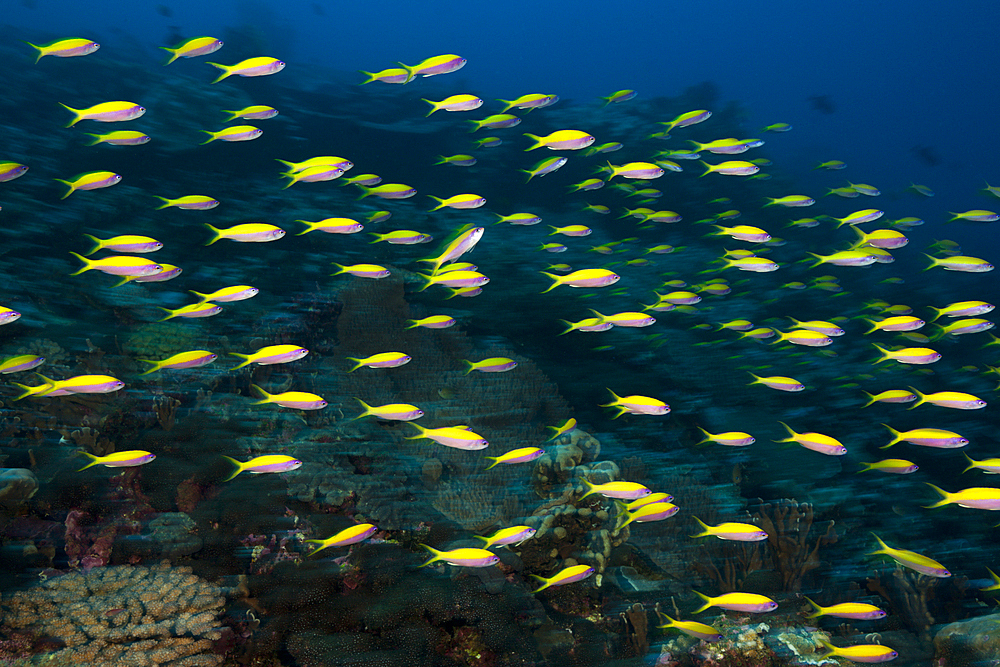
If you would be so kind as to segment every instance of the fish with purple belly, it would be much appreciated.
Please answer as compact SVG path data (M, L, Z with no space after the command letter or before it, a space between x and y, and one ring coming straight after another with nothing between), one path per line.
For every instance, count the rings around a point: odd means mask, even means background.
M415 274L427 282L417 291L423 291L432 285L442 285L453 288L460 289L472 289L477 288L489 283L490 279L483 274L476 271L466 270L455 270L433 275Z
M189 195L180 197L175 199L171 199L153 195L164 203L156 208L158 210L169 207L175 207L188 210L209 210L214 208L219 205L219 201L211 197L200 195Z
M249 223L241 224L225 229L219 229L205 222L206 227L214 233L214 237L204 245L209 246L223 238L242 243L259 243L275 241L285 236L285 231L274 225L263 223Z
M908 442L915 445L947 449L964 447L969 444L969 440L956 433L942 429L926 428L913 429L903 432L898 431L887 425L882 423L893 435L893 440L881 447L883 450L900 442Z
M431 105L431 109L427 114L428 117L439 110L444 110L450 112L458 112L474 110L478 108L483 104L483 100L473 95L464 94L450 96L438 102L423 98L423 101Z
M411 423L411 425L419 431L418 435L405 437L408 439L416 439L427 438L433 440L439 444L449 447L471 451L485 449L489 444L486 439L472 431L466 426L445 427L430 429Z
M731 522L727 523L723 523L716 526L710 526L702 521L697 517L693 517L702 529L702 532L690 537L697 538L708 536L714 536L720 539L725 540L747 542L752 542L764 540L768 538L768 534L763 530L753 524L735 523Z
M51 56L63 58L68 57L79 57L91 54L100 48L100 45L92 40L81 38L67 38L40 45L36 45L29 42L23 42L38 51L35 63L36 65L42 57Z
M340 167L335 165L317 165L295 172L289 172L281 174L281 177L288 178L289 182L284 185L282 189L286 189L299 182L322 182L334 180L339 178L344 174L344 170Z
M485 198L476 194L460 194L444 199L429 195L438 204L430 211L435 211L446 207L463 210L466 209L474 209L483 206L486 202Z
M417 65L411 67L399 62L400 67L405 70L407 77L403 83L407 83L416 77L429 77L453 72L464 67L467 61L466 59L454 54L446 54L425 59Z
M256 296L259 292L258 288L247 285L237 285L228 287L221 288L211 293L206 294L192 290L188 290L193 294L199 297L202 302L218 302L227 303L245 300Z
M612 164L608 161L608 167L603 170L610 172L606 182L610 182L613 177L617 176L621 176L625 178L647 180L658 178L662 176L665 172L663 168L655 164L644 162L633 162L618 166Z
M620 276L609 270L605 269L582 269L563 276L559 276L544 272L540 272L553 280L553 284L541 293L545 293L550 291L561 285L567 285L578 288L599 287L604 287L618 282Z
M45 358L37 355L17 355L19 356L10 357L0 362L0 374L6 374L26 371L37 367L41 365L45 362Z
M617 408L619 412L612 419L616 419L626 413L631 414L662 415L668 414L670 410L669 406L661 400L649 397L637 395L632 395L624 397L619 396L613 391L608 389L614 399L610 404L601 404L600 407L612 407Z
M203 145L219 140L226 142L240 142L253 140L258 138L264 133L260 129L250 125L238 125L225 128L218 132L213 132L205 130L198 130L201 132L209 135L208 139L200 144Z
M359 72L369 77L359 85L364 85L376 81L392 84L406 84L410 79L409 74L406 69L398 68L390 68L377 72L370 72L359 70Z
M360 399L356 399L364 409L364 412L353 419L354 420L360 419L366 416L374 416L380 419L392 421L409 421L420 418L424 415L424 411L413 405L407 404L388 404L380 406L370 406Z
M413 357L401 352L387 352L375 354L364 358L345 357L356 364L347 372L352 372L362 367L377 368L395 368L406 364L410 362Z
M76 376L63 380L53 380L37 373L45 384L30 388L22 386L27 392L15 400L31 395L36 396L58 396L77 393L110 393L121 390L125 385L123 382L111 376L103 375L86 375Z
M0 325L3 325L11 323L17 320L21 317L21 313L6 307L0 306Z
M416 194L417 190L410 186L403 184L380 184L374 187L368 187L359 182L354 184L362 190L362 195L357 199L363 199L369 196L375 196L384 199L390 199L394 200L410 198Z
M269 75L274 74L280 71L285 67L285 63L273 57L257 57L244 60L231 66L210 62L208 64L223 71L211 84L215 84L233 75L238 75L242 77L252 77Z
M67 192L59 198L64 199L70 196L74 192L78 190L85 191L104 188L112 186L121 181L122 177L118 174L108 171L94 171L76 175L70 180L52 179L69 187Z
M103 456L96 456L87 452L83 451L77 453L90 459L90 463L79 469L78 472L97 465L103 465L107 467L133 467L143 465L150 462L156 458L154 454L141 450L131 450L118 452Z
M84 109L76 109L60 103L61 106L72 113L74 117L65 127L69 128L82 120L93 120L101 122L114 122L129 121L140 117L146 112L145 108L135 103L127 101L113 101L98 104Z
M349 527L342 530L330 537L322 540L314 539L303 540L304 543L319 545L310 552L308 556L313 556L321 550L326 548L348 546L359 543L374 534L378 529L374 524L366 523L361 523Z
M239 369L254 363L261 365L268 365L288 363L302 358L310 352L307 349L296 345L274 345L264 347L251 354L247 355L230 352L230 356L235 356L244 359L242 363L232 369L233 370Z
M589 495L597 493L607 498L613 498L621 500L633 500L647 496L651 493L650 489L640 483L624 481L613 481L600 484L593 484L586 478L582 480L588 489L580 498L581 500Z
M942 407L967 410L982 409L986 407L987 402L973 395L961 392L953 392L949 391L937 392L930 394L923 394L911 386L910 388L919 399L907 409L911 410L924 403L928 403Z
M452 565L466 567L489 567L499 562L499 557L486 549L476 548L462 548L445 551L440 551L421 543L424 548L431 552L432 556L419 567L425 567L435 562L442 561Z
M289 391L276 394L270 394L258 385L254 384L252 386L263 398L255 403L257 405L273 403L290 409L307 410L318 410L327 407L328 402L318 395L309 392Z
M886 646L879 644L865 644L839 648L820 638L819 642L829 651L819 658L824 661L831 656L843 657L853 662L878 663L891 661L898 657L898 652Z
M789 437L781 440L773 441L777 443L796 443L807 449L823 454L831 456L842 456L847 453L847 449L836 439L826 435L812 432L802 433L797 433L786 424L779 421L786 429L789 433Z
M468 225L459 230L455 237L446 243L440 254L434 258L417 260L433 264L432 274L436 274L442 265L448 262L452 262L473 249L483 236L485 228Z
M640 523L660 521L673 516L679 511L680 507L666 501L642 505L631 511L625 511L619 518L620 522L615 527L614 532L617 533L626 526L634 522Z
M543 137L528 133L524 135L536 142L524 151L530 151L544 147L553 150L579 150L587 147L594 143L595 139L591 134L578 130L558 130Z
M696 443L697 446L708 442L712 442L726 446L740 447L752 445L755 441L755 438L749 434L744 432L728 432L716 434L712 434L700 427L697 427L704 437L700 442Z
M224 45L223 41L213 37L207 36L199 36L201 37L190 38L182 42L173 48L167 47L157 47L168 52L171 56L164 65L165 66L170 64L179 58L189 58L207 55L219 50Z
M810 604L812 611L806 618L814 618L825 615L856 620L876 620L887 616L886 612L876 606L864 603L842 603L833 605L826 607L819 605L809 598L804 596L804 599Z
M462 361L466 367L466 375L474 371L487 373L504 372L511 370L517 366L517 362L511 359L503 357L494 357L475 362L463 359Z
M28 166L14 162L0 162L0 182L5 182L13 180L22 176L28 171Z
M951 573L938 562L926 556L907 550L891 548L887 545L876 535L872 533L881 548L866 555L877 555L882 554L887 555L901 565L931 577L946 578L951 577Z
M151 364L153 366L140 375L147 375L162 369L180 369L197 368L214 362L219 356L206 350L193 350L175 354L163 360L159 361L144 359L138 359L142 362Z
M73 252L69 253L84 262L84 266L70 275L77 275L90 270L98 270L106 274L122 276L150 276L161 272L164 268L156 262L141 257L127 256L110 256L92 260Z
M513 127L521 123L521 119L511 114L494 114L480 120L473 120L467 121L474 126L469 132L475 132L484 127L488 129L503 129Z
M128 252L141 254L153 252L159 250L163 247L162 243L150 237L135 235L124 235L113 237L109 239L100 239L89 234L83 234L95 244L93 248L85 254L88 256L102 249L109 249L116 252Z
M859 473L874 470L891 474L909 474L918 470L919 466L910 461L902 459L886 459L878 462L859 462L866 467L859 471Z
M952 493L946 491L932 484L926 484L941 495L941 499L932 505L924 507L929 509L936 508L955 503L961 507L993 511L1000 510L1000 489L983 487L974 487L965 489Z
M162 307L157 307L168 315L157 321L164 321L178 317L190 319L211 317L220 313L224 309L220 306L209 302L198 302L175 309L171 309Z
M721 640L723 636L715 627L705 624L693 621L687 621L675 620L665 614L661 613L657 607L656 612L662 624L657 626L658 629L674 628L692 637L708 642L716 642Z
M454 326L457 322L456 318L446 315L433 315L427 317L415 320L406 320L410 324L404 329L411 329L421 327L431 329L442 329Z
M685 127L705 121L712 115L712 112L707 110L697 110L681 114L672 120L667 122L661 122L660 124L666 126L662 132L669 137L669 132L676 128Z
M536 176L541 177L556 171L567 163L568 158L562 157L555 157L544 159L529 169L518 170L529 175L526 182L530 182Z
M900 363L915 365L924 365L933 363L941 359L942 355L930 348L905 348L893 351L888 350L881 347L876 344L872 344L880 351L882 357L874 363L878 363L888 360L894 360Z
M544 449L537 447L524 447L510 451L497 457L484 457L494 462L485 469L490 469L500 464L506 464L508 465L529 462L538 458L544 454Z
M295 220L308 226L296 235L303 235L316 230L327 233L350 234L357 233L363 231L364 227L361 223L349 218L329 218L317 221Z
M238 110L223 110L223 112L231 115L225 122L229 122L238 118L248 120L256 120L269 119L275 117L279 113L277 109L266 105L251 105Z
M230 476L221 481L226 482L233 479L244 471L252 474L281 473L292 471L297 469L304 465L302 461L286 455L264 455L253 458L246 462L242 462L227 456L222 456L234 465L235 469Z
M102 143L121 146L142 145L149 142L151 138L142 132L136 131L114 131L103 134L99 134L87 133L87 136L93 138L86 142L88 146L93 146Z
M551 577L547 578L533 574L529 575L542 583L542 585L533 592L537 593L550 587L565 585L583 580L594 574L595 568L582 564L565 567Z
M757 594L738 592L727 593L716 597L709 597L697 591L693 592L705 601L703 605L693 613L699 613L713 606L729 610L750 613L763 613L772 611L778 607L777 603L765 596Z
M518 525L498 530L488 537L476 535L475 538L484 541L483 549L488 549L494 546L516 545L534 536L537 529L522 525Z
M760 167L750 162L744 161L726 161L715 165L711 165L703 161L699 161L706 167L706 171L700 175L703 177L711 173L718 173L723 175L740 176L749 176L759 172Z

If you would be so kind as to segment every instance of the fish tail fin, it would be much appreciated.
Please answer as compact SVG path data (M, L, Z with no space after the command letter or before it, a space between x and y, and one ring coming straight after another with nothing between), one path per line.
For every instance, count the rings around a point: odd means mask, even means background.
M254 404L264 404L270 402L271 395L257 384L251 384L251 387L255 390L262 396L262 399Z
M488 470L498 465L499 463L499 457L484 457L493 461L494 462L484 469Z
M91 240L95 244L93 248L89 252L85 253L85 256L89 256L98 251L103 247L101 240L89 234L84 233L84 236Z
M460 360L466 368L465 375L469 375L473 371L475 367L475 363L465 359Z
M414 69L400 62L397 62L398 65L405 70L407 74L407 78L402 82L404 84L409 83L414 77Z
M85 451L80 451L76 453L87 458L91 461L86 465L76 471L79 472L98 464L98 457Z
M180 49L174 49L167 47L161 47L163 46L157 48L159 48L166 51L170 53L170 57L167 61L163 63L163 66L167 66L176 60L179 56Z
M128 283L135 279L135 276L125 276L118 282L111 286L114 288L119 287Z
M712 599L696 590L692 591L706 603L692 613L696 614L701 612L711 607L713 603L712 604Z
M245 355L243 354L230 352L229 354L243 359L244 361L237 366L230 370L240 369L251 364L250 355Z
M221 230L207 223L203 223L206 227L212 231L216 235L204 245L209 246L220 240L223 236Z
M939 264L939 260L931 255L924 253L925 257L931 260L931 264L923 270L925 271L929 270L933 268Z
M882 356L879 360L874 363L879 363L886 360L891 359L891 356L888 351L877 344L872 345L878 349Z
M935 503L929 506L924 506L925 509L931 509L941 507L950 504L952 501L952 494L930 483L924 483L929 486L940 494L941 498Z
M93 138L89 140L84 144L88 146L93 146L99 144L102 140L100 135L89 133L86 135Z
M431 285L434 283L433 278L434 278L433 274L429 276L424 274L419 273L415 273L416 276L425 280L425 284L417 291L421 292L427 289Z
M369 196L370 196L373 189L358 183L353 184L358 187L362 190L362 194L358 198L358 200L364 199Z
M970 465L961 472L964 473L976 467L976 462L969 457L966 453L962 452L969 464Z
M433 555L429 559L418 567L425 567L441 559L442 552L435 549L424 543L420 543L420 545L429 551Z
M824 259L822 256L815 253L809 252L808 254L813 256L817 260L807 268L814 268L824 263Z
M357 398L354 399L360 403L364 410L362 414L357 416L349 421L355 421L371 414L372 414L370 409L371 407L362 400Z
M695 521L699 524L703 531L699 534L690 536L692 538L698 538L711 535L709 528L710 527L697 517L694 516Z
M223 71L214 81L209 83L213 84L217 83L228 77L232 74L231 68L227 66L212 62L207 62L205 63Z
M864 335L868 335L878 330L879 328L878 324L873 320L866 318L862 318L872 326L870 330L864 333Z
M365 85L369 83L373 82L377 80L377 74L361 70L359 70L359 74L360 73L370 78L360 83L359 85Z
M806 601L810 604L812 612L805 618L815 618L824 614L822 607L809 598L805 596L803 596Z
M887 553L889 548L874 532L871 533L878 543L880 549L866 555L873 555Z
M73 126L82 119L82 114L81 110L75 109L61 103L59 105L73 114L74 118L66 125L63 127L68 128Z
M564 335L574 330L574 324L566 320L560 320L559 321L568 327L565 330L558 334L560 336Z
M169 199L164 197L154 195L154 197L160 200L164 203L154 209L159 210L169 207L171 205Z
M432 195L427 196L432 199L438 203L438 205L430 210L432 211L436 211L444 207L445 207L444 200L440 198L436 197Z
M820 639L818 640L829 652L819 657L822 660L831 656L836 655L837 652L836 647L824 640Z
M431 105L431 110L427 113L425 117L429 117L434 113L440 108L437 103L431 100L424 98L420 98L425 102Z
M543 291L542 294L546 293L552 290L560 284L560 277L543 271L542 274L552 279L554 283L550 287Z
M45 54L42 47L31 43L24 40L20 40L24 43L39 51L33 64L37 64L40 60Z
M152 367L140 374L142 375L147 375L159 370L160 366L160 362L152 360L146 359L138 359L138 361L145 363L152 364Z
M879 448L881 449L886 449L901 441L900 437L901 433L893 428L883 423L881 425L889 430L893 436L893 440L887 444Z
M19 396L13 399L14 401L18 401L29 396L34 395L38 393L49 385L41 385L37 387L32 387L22 384L18 383L14 383L15 385L23 390L23 393Z
M288 178L289 180L281 189L286 189L292 186L296 182L296 178L294 174L290 173L280 174L280 177Z
M484 548L488 548L491 544L491 540L487 537L478 535L474 535L473 538L481 540L484 542Z
M213 142L216 138L215 133L205 130L197 130L209 135L208 139L199 145L204 145Z
M223 113L230 114L230 117L226 119L222 122L229 122L233 120L239 116L239 112L234 110L222 110Z
M931 321L931 323L935 322L941 317L944 312L944 309L940 309L933 307L928 306L929 309L935 312L935 317Z
M189 290L189 292L199 297L200 297L201 302L203 303L209 300L208 295L198 292L194 290Z
M541 137L528 133L524 133L524 136L528 137L536 143L530 147L525 149L525 152L531 151L536 149L542 147L544 144Z
M713 171L712 166L705 162L706 161L699 160L700 163L706 167L706 171L701 174L700 174L699 178L703 177L712 172Z
M174 318L175 315L173 310L159 306L156 307L168 314L159 320L156 321L161 322Z
M877 402L874 395L866 391L861 392L868 396L869 400L866 404L861 407L863 408L868 407Z
M353 372L362 366L361 359L357 358L350 357L346 357L347 360L354 362L356 362L354 367L347 371L349 373Z
M221 481L227 482L233 479L241 473L244 469L243 464L235 459L228 456L223 455L223 457L234 465L235 469L230 476Z
M926 399L927 397L916 389L910 385L909 389L914 392L917 396L918 400L913 402L911 406L906 409L911 410L927 401Z
M324 540L315 540L312 539L308 540L304 540L303 543L314 543L322 545L312 550L307 556L311 557L323 549L327 548L328 545L323 544Z
M75 272L69 275L78 275L84 272L93 268L94 261L90 260L83 256L71 251L70 254L76 257L84 263L84 266Z
M74 184L68 181L60 179L52 179L57 182L66 185L68 188L67 192L60 197L60 199L64 199L70 196L76 189Z
M537 593L551 586L552 586L552 582L538 575L532 574L528 575L540 582L542 582L542 586L534 590L533 593Z

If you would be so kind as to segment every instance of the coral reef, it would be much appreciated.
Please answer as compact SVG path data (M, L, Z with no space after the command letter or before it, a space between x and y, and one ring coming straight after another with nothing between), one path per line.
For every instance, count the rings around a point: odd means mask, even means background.
M212 652L214 642L219 639L218 616L224 603L221 589L191 574L190 568L173 567L166 563L153 567L121 566L97 569L89 573L73 573L60 576L7 596L2 601L4 631L51 637L61 642L64 647L44 656L54 664L85 664L91 667L119 667L123 665L159 665L173 667L201 667L221 664L223 657Z

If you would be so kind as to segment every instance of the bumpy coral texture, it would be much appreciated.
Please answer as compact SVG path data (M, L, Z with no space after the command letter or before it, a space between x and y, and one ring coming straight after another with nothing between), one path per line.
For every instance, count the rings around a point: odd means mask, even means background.
M45 657L60 665L83 664L93 667L141 666L198 667L219 665L224 659L211 651L220 634L217 618L225 601L220 589L192 574L190 568L172 567L164 563L153 567L122 566L96 569L86 574L72 573L52 579L7 597L2 603L4 628L53 638L65 647Z

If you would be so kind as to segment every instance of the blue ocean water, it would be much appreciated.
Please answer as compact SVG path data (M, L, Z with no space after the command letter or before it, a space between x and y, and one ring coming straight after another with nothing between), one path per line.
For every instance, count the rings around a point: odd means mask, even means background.
M2 356L45 356L44 365L4 376L2 657L63 663L357 665L820 664L828 640L845 660L896 656L896 664L983 664L999 655L992 635L995 571L994 489L996 354L987 305L931 319L949 303L995 301L996 273L962 270L998 259L992 222L949 221L949 211L994 210L989 59L997 14L983 2L937 11L933 6L722 2L711 5L395 3L376 7L327 3L78 4L26 0L5 9L0 44L8 67L1 161L28 165L25 175L0 183L4 241L0 304L21 314L0 327ZM134 257L181 267L175 280L125 283L69 255L92 249L85 236L149 235L164 249ZM710 173L696 160L651 179L609 178L608 164L663 161L663 153L728 137L765 141L737 155L701 153L704 162L760 160L755 177ZM855 229L896 231L910 242L865 268L813 262L851 246L859 235L837 219L870 207L885 214ZM448 240L479 225L486 231L465 260L489 280L479 295L452 295L424 259L445 256ZM465 58L462 68L398 85L364 81L365 74L444 54ZM756 341L736 320L788 334L796 320L845 331L816 346ZM530 139L568 128L624 146L615 152L527 150ZM517 128L469 130L507 101L532 92L559 96L549 107L519 110ZM434 550L480 549L483 537L517 524L535 531L531 539L492 548L500 562L478 567L481 551L459 551L421 569ZM293 182L282 163L336 155L354 164L331 181ZM218 315L161 319L201 294L242 284L260 290L250 299L218 298ZM69 124L70 112L117 99L147 109L129 122ZM68 37L94 39L101 49L82 58L36 57L30 46ZM270 243L211 242L210 230L272 224L285 234ZM273 75L224 78L205 60L228 65L263 55L286 63ZM203 34L226 42L218 52L163 65L166 47ZM364 173L416 189L414 197L386 200L345 182ZM809 617L814 601L875 605L885 618ZM700 523L755 525L769 534L762 542L699 536ZM54 181L93 170L122 175L120 184L71 193ZM276 345L308 348L308 355L236 367L242 356ZM725 268L723 254L739 249L778 264L770 273ZM941 353L934 363L881 362L875 345ZM371 406L411 405L425 414L412 422L364 416L360 400ZM148 145L89 145L87 133L146 131ZM481 108L428 115L428 103L463 93L480 97ZM712 624L719 642L660 628L669 618ZM241 123L264 130L259 139L203 143L214 132ZM158 207L162 200L198 193L221 202L207 211ZM305 224L333 218L361 222L361 234L310 232ZM316 544L360 524L373 524L364 541L315 550ZM398 229L433 235L427 244L391 244L370 236ZM275 118L227 121L221 110L273 105ZM471 193L486 199L482 207L433 209L433 199ZM930 403L867 402L888 389L930 395ZM868 331L889 316L924 319L909 332ZM668 121L702 108L712 117L653 138ZM650 517L627 503L647 492L670 494ZM920 469L897 475L862 468L893 456ZM518 365L502 372L466 372L466 363L498 357ZM561 170L529 179L522 170L559 155L569 158ZM736 224L758 227L773 238L760 245L732 238ZM336 265L379 265L388 278L334 273ZM549 286L585 269L610 285ZM751 383L751 374L802 383L797 393ZM954 270L928 267L925 255L971 257ZM816 199L809 207L762 206L792 193ZM826 194L853 183L875 185L879 196ZM410 325L431 314L455 319L450 329ZM182 352L192 368L147 369ZM705 612L699 595L741 594ZM566 329L599 325L620 312L619 325L600 333ZM471 167L434 163L456 153L477 158ZM557 574L578 565L594 569L561 585ZM487 458L537 446L511 465ZM533 213L541 223L521 226L498 218ZM656 211L677 211L678 222L639 219ZM606 105L599 99L628 88L635 98ZM594 176L608 182L600 190L572 191ZM590 228L586 237L552 232L573 224ZM965 318L972 333L935 328ZM876 555L877 537L904 553ZM228 458L256 463L235 477ZM813 169L829 159L846 162L844 170ZM488 135L503 139L495 148L472 143ZM910 434L898 445L884 425ZM60 382L85 376L63 396ZM638 328L636 310L657 322ZM197 366L196 350L218 358Z

